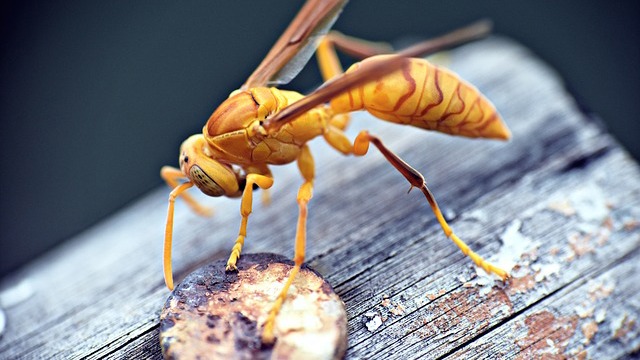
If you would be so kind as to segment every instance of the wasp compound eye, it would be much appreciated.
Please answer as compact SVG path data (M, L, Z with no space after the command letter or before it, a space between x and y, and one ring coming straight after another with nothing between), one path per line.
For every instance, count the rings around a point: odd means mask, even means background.
M190 178L193 182L201 191L207 195L215 197L224 196L225 192L218 184L197 165L193 165L190 169L189 174Z

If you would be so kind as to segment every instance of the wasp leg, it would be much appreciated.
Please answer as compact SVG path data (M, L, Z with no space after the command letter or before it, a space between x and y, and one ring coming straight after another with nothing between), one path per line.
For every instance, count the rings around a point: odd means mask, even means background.
M270 189L264 189L261 194L261 201L263 206L267 206L270 205L271 201L271 196L269 190Z
M341 129L329 124L326 128L323 134L324 139L329 145L343 154L348 155L353 153L353 146L348 138Z
M178 179L189 179L179 169L168 166L164 166L161 170L161 176L165 181L172 189L176 188L179 184ZM185 193L181 193L180 195L190 207L193 211L202 216L209 216L213 215L213 210L200 204L193 198L189 194Z
M254 173L263 175L271 178L273 177L269 168L265 165L251 165L244 168L246 174L250 174ZM263 206L268 206L271 202L271 196L269 188L262 188L261 195L261 201Z
M299 207L299 215L297 225L295 243L294 266L290 273L284 286L275 301L266 319L262 336L262 341L267 344L273 343L275 339L274 332L275 319L280 310L292 283L299 271L305 259L306 235L307 205L312 196L315 171L313 158L307 146L304 146L298 160L298 165L304 179L304 182L299 189L297 200Z
M392 53L393 49L387 43L376 43L350 37L337 32L333 31L322 39L316 51L316 55L318 63L323 79L325 82L344 72L335 49L336 47L346 53L359 59L363 59L370 56L386 53ZM330 125L340 130L346 129L350 121L350 115L347 113L334 115L330 121ZM337 149L344 153L344 151L339 148Z
M173 290L174 286L173 282L171 254L172 246L173 221L175 200L177 196L184 195L183 192L193 186L193 183L187 182L188 183L183 183L174 187L169 196L169 201L166 224L165 231L165 235L163 255L163 270L166 287L170 290Z
M427 186L424 178L421 173L416 170L391 151L382 143L380 139L370 134L366 131L361 131L354 142L354 154L360 156L366 154L370 143L373 143L381 152L384 156L409 182L412 188L415 187L420 189L425 196L428 202L446 236L450 238L460 249L465 255L469 256L474 263L489 273L495 274L504 280L509 279L509 274L502 269L490 263L474 252L452 231L441 212L433 195Z
M316 51L316 56L323 79L325 82L336 76L340 75L344 72L337 55L332 37L328 35L323 38ZM332 117L329 123L332 126L342 130L346 129L350 120L350 116L347 112L346 114L338 114Z
M241 224L238 236L233 247L225 268L226 271L237 271L236 262L240 256L246 235L246 229L249 215L252 211L253 185L255 184L264 189L270 188L273 184L274 179L270 176L261 175L252 173L247 175L246 180L246 184L243 193L241 203L241 208L240 212L242 217Z

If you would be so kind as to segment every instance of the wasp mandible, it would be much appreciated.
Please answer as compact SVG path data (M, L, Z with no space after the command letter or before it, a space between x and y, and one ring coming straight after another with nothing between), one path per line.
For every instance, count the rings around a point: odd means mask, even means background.
M172 289L171 251L174 205L176 198L181 196L196 213L206 214L208 210L200 205L184 191L194 185L209 196L241 197L241 226L226 266L226 271L235 271L247 233L247 222L251 212L254 187L267 190L275 183L268 166L297 162L303 181L297 196L299 211L295 241L294 267L273 305L264 325L262 339L266 344L274 341L274 322L290 286L305 259L307 206L312 196L314 177L314 160L306 142L321 136L330 146L345 155L364 156L370 144L378 148L392 166L406 178L410 185L422 191L444 232L477 266L504 279L508 278L508 273L486 261L467 246L450 228L421 174L386 147L380 138L362 130L352 143L342 131L349 125L349 112L363 110L382 120L455 135L476 138L508 139L511 135L495 108L479 91L452 72L418 57L481 37L489 32L489 23L481 22L411 47L399 53L391 54L384 47L329 31L345 4L345 0L309 0L303 7L258 67L239 90L234 91L213 113L203 128L203 132L189 137L180 147L179 168L163 167L160 175L173 189L170 194L164 245L164 275L167 288ZM306 96L274 87L289 82L302 68L315 51L325 84ZM337 57L336 48L363 59L344 72Z

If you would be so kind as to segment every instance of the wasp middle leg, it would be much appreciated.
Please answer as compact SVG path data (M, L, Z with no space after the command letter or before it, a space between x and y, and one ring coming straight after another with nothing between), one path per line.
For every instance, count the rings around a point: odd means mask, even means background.
M275 340L274 332L275 320L286 298L288 291L296 276L300 270L305 258L306 238L307 205L312 197L313 189L313 180L315 176L315 170L314 161L308 147L305 144L297 161L299 169L302 174L304 181L298 191L297 200L299 207L299 213L296 231L294 261L294 266L289 275L286 282L275 301L266 319L262 336L262 342L269 344Z
M269 175L264 175L252 173L247 175L245 189L244 187L241 203L241 208L240 212L242 217L239 233L232 250L226 265L226 271L233 271L237 270L236 263L240 256L246 235L246 231L248 220L248 218L252 211L253 189L253 185L255 184L263 189L268 189L273 185L274 179Z

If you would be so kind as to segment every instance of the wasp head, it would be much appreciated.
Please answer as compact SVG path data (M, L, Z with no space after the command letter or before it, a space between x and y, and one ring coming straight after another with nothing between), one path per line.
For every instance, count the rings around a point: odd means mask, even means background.
M190 137L182 143L180 151L179 162L181 171L204 193L210 196L216 197L223 196L235 197L240 195L240 183L244 181L239 173L234 170L231 165L220 162L212 157L212 152L206 140L202 134L197 134Z

